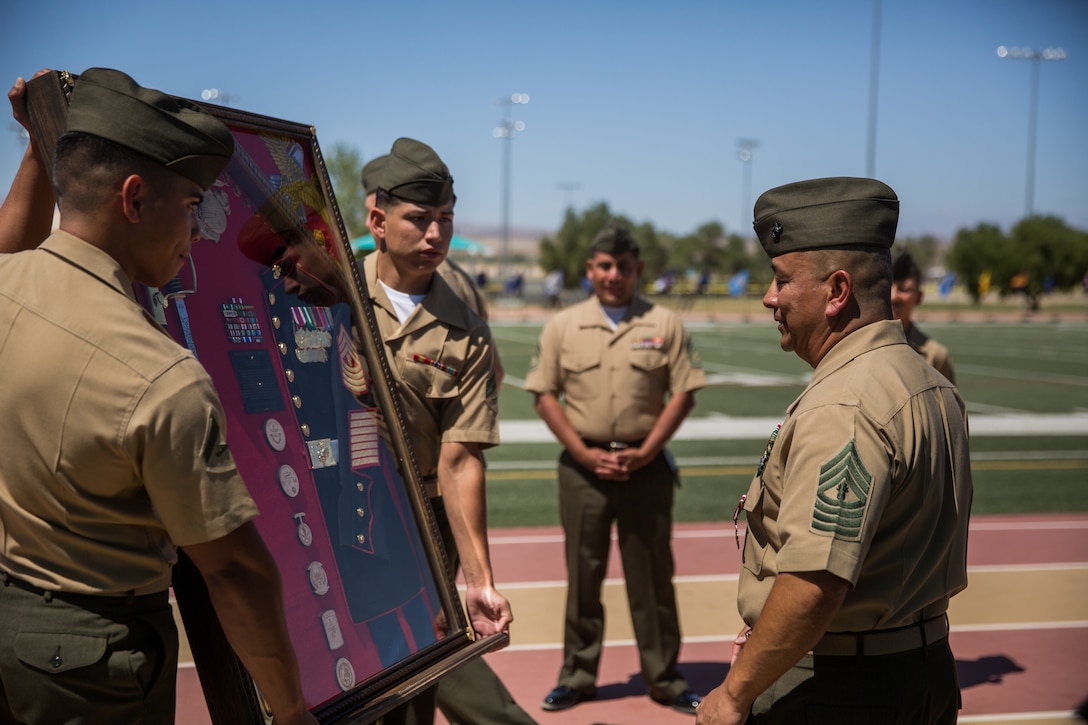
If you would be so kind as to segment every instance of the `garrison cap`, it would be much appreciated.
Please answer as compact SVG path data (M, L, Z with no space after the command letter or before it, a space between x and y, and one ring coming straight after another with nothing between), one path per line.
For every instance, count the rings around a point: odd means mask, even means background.
M757 200L754 209L754 229L766 253L772 258L790 252L831 248L891 248L898 223L899 203L894 190L878 180L862 178L836 177L795 182L766 191Z
M389 158L388 154L374 158L363 166L361 176L361 180L365 195L375 193L381 186L382 176L386 163Z
M431 147L413 139L401 137L395 142L383 165L378 166L380 171L376 180L379 188L402 200L429 206L441 206L453 199L453 180L447 167Z
M95 135L140 153L206 189L210 188L231 159L234 148L234 139L225 125L197 104L140 86L129 76L117 70L91 67L78 76L71 95L67 131Z
M600 252L613 256L618 256L625 253L632 253L635 257L639 257L639 246L627 225L618 220L612 220L597 234L590 246L590 257Z

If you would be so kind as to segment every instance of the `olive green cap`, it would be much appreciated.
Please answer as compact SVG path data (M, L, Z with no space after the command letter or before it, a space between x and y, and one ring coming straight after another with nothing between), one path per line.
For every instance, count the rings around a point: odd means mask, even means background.
M620 220L612 220L596 235L591 244L589 252L591 257L598 253L604 253L614 257L627 253L632 253L635 257L639 256L639 246L627 225Z
M225 125L197 104L140 86L129 76L117 70L91 67L77 77L70 100L67 131L90 134L109 140L146 156L206 189L210 188L231 159L234 148L234 139Z
M754 229L766 253L772 258L790 252L831 248L890 248L894 241L898 220L899 202L894 191L881 181L863 178L836 177L802 181L781 186L764 192L757 200L754 209Z
M361 180L365 195L375 193L381 185L382 173L389 156L384 155L375 158L364 165L361 175Z
M441 206L453 199L453 180L447 167L433 149L424 143L408 138L400 138L394 143L390 153L381 166L376 182L379 188L403 200L428 206Z

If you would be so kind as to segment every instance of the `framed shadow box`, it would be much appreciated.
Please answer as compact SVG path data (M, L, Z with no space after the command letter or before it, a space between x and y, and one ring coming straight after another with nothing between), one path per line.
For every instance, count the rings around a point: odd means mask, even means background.
M278 565L283 582L288 629L301 669L303 692L312 712L324 723L368 723L428 687L448 671L507 641L506 634L474 641L403 425L404 420L363 278L354 261L313 127L201 103L230 128L237 146L232 161L205 196L199 211L201 238L177 277L162 288L136 287L146 309L177 342L191 350L212 377L226 413L230 446L239 470L261 512L254 522ZM213 723L264 723L271 720L259 692L227 644L199 573L181 552L174 576L175 593ZM77 77L62 71L37 77L28 84L28 100L38 148L50 169L56 140L64 130L68 95Z

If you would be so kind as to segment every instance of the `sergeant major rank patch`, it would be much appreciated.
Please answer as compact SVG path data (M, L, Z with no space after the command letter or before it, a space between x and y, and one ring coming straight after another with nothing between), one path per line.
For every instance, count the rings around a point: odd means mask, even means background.
M811 528L814 532L829 533L838 538L852 540L859 540L872 477L862 462L852 439L842 450L821 466L819 483L815 500Z

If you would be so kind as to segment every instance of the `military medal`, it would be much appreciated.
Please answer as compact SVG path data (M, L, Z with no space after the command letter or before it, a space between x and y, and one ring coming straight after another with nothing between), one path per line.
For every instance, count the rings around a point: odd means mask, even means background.
M266 439L272 449L276 451L283 451L286 446L286 436L283 428L279 421L273 418L268 418L264 424L264 431Z
M329 590L329 584L327 574L321 562L313 561L307 567L307 571L311 587L316 595L325 595Z
M328 358L327 350L332 344L332 337L330 331L332 325L328 310L324 307L292 307L290 311L294 327L293 338L295 345L295 353L298 360L303 363L326 362Z
M321 619L328 646L330 650L334 650L338 649L344 645L343 635L339 626L337 616L335 610L327 610L321 613Z
M337 682L340 688L343 692L347 692L355 686L355 672L353 667L347 659L343 658L339 658L335 665L335 670Z
M336 441L328 438L307 441L307 446L310 454L311 464L313 469L335 466L337 462L336 450L337 446Z
M306 514L301 512L293 515L293 517L297 522L297 528L296 532L299 542L304 546L308 547L312 544L313 538L312 530L303 520Z
M293 467L287 464L282 464L278 470L278 478L280 486L284 493L289 497L293 498L297 496L299 492L299 479L296 472Z

